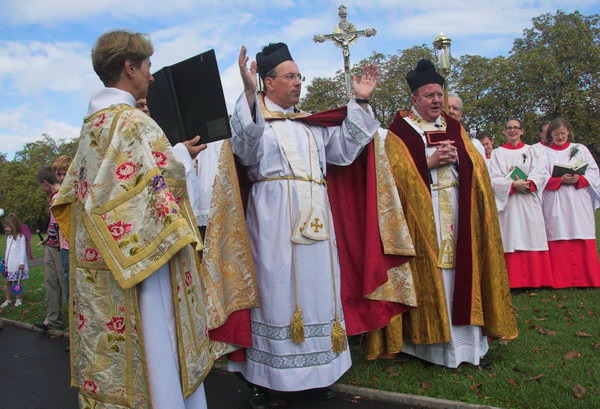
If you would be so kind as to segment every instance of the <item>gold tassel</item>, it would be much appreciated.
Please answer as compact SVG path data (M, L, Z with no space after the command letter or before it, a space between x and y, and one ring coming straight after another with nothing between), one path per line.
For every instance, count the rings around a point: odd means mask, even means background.
M302 311L297 303L296 305L296 309L294 313L290 324L291 330L291 336L293 343L300 344L304 342L304 327Z
M347 349L346 334L344 329L339 322L337 316L335 322L333 323L331 335L332 341L332 348L334 352L339 354Z

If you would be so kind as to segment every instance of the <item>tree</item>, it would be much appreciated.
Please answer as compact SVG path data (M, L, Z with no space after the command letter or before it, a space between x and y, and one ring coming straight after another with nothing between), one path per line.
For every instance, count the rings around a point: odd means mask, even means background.
M532 20L533 27L525 30L522 38L515 40L510 59L513 65L515 85L518 89L518 100L522 109L526 127L534 126L540 119L553 119L560 116L572 123L578 140L587 145L596 156L600 151L600 122L599 118L600 110L600 15L585 16L577 12L567 14L558 10L554 15L544 14Z
M380 73L379 85L369 101L373 110L375 118L380 122L382 127L387 127L391 122L396 112L400 109L410 109L410 91L404 79L407 72L414 68L417 61L422 58L433 58L432 51L424 45L420 45L404 50L399 50L399 55L386 55L379 53L375 53L352 67L351 72L355 75L360 75L365 64L374 64L378 66ZM302 109L312 112L322 111L343 105L347 102L345 94L343 72L339 70L333 78L326 78L316 77L307 87L307 92L301 103Z
M23 149L17 152L13 161L7 161L5 155L0 154L0 192L2 192L2 200L1 205L6 213L15 213L23 223L27 223L30 227L43 229L48 225L47 195L41 190L37 181L37 170L44 165L51 165L57 156L64 155L74 156L77 146L77 140L66 141L62 139L55 139L46 134L42 134L44 139L26 144Z
M492 59L475 55L464 55L455 64L455 73L452 90L459 94L464 103L464 108L462 120L470 130L474 130L478 132L486 131L496 136L500 135L507 119L518 114L519 105L515 95L517 90L513 85L511 68L509 60L503 57L497 57Z

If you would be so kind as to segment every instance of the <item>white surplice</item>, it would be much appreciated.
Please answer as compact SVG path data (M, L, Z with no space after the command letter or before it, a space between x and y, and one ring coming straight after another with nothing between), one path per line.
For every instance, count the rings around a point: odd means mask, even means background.
M179 368L177 338L175 323L175 314L172 296L172 289L168 262L138 285L139 297L139 306L141 319L152 404L154 409L207 409L203 384L200 385L194 393L184 400L179 376ZM88 108L88 115L115 104L126 104L135 107L135 98L129 93L117 88L104 88L91 98Z
M569 165L571 166L582 163L589 163L584 176L591 186L579 189L572 185L563 185L557 190L545 190L543 196L543 209L545 220L548 241L581 239L586 240L596 239L594 211L600 207L600 178L598 166L590 152L583 144L571 143L565 150L546 149L548 160L547 168L550 175L555 164Z
M178 143L173 147L179 160L184 164L186 175L186 184L191 206L198 226L206 226L208 223L208 216L210 208L214 180L217 172L220 153L223 142L223 140L207 143L207 148L199 153L194 159L191 158L187 149L182 143Z
M334 321L336 304L343 325L340 291L340 272L333 225L329 205L325 207L329 218L331 239L308 244L292 244L291 224L295 224L298 210L296 183L309 183L286 180L273 180L258 182L266 178L293 176L291 168L271 124L264 119L258 108L254 122L245 96L243 92L238 100L231 120L233 133L232 149L246 169L253 184L248 202L246 217L255 264L261 307L251 311L252 348L247 349L245 362L229 362L229 369L243 374L248 381L274 390L295 391L330 386L352 365L349 349L339 354L332 351L331 328ZM348 165L356 158L378 129L378 122L355 102L349 101L347 117L340 127L309 126L317 146L320 169L312 170L314 180L326 175L326 163ZM305 339L300 345L291 341L290 322L295 309L294 281L292 258L292 245L294 253L297 282L298 300L304 317ZM309 145L305 126L301 122L284 119L286 130L293 139L306 169L309 169ZM294 108L282 109L265 96L265 107L271 111L293 112ZM334 270L337 297L334 304L334 281L332 277L332 262ZM326 203L326 187L317 185ZM288 199L291 198L291 220ZM255 108L259 104L255 97Z
M533 149L530 145L524 144L521 148L514 149L500 147L492 151L491 160L491 179L494 192L505 253L511 253L515 251L543 251L548 250L542 206L542 195L549 177L547 166L546 154L542 151ZM510 193L513 180L505 177L516 165L527 175L527 179L535 183L536 191L527 193Z
M447 343L425 344L415 344L405 340L402 352L415 356L426 361L452 368L458 367L461 362L467 362L475 365L479 365L480 358L486 354L489 348L487 338L482 335L481 327L470 325L453 326L450 312L448 318L450 325L452 341ZM452 311L455 280L455 269L441 268L448 312ZM439 202L439 190L432 190L432 204L435 217L438 245L441 245L441 238ZM405 119L422 137L427 158L437 151L435 146L427 146L427 140L424 132L417 123L405 117ZM447 188L451 191L453 214L453 225L459 228L458 221L458 186ZM432 185L436 185L438 181L438 168L431 168L430 172ZM451 166L452 182L458 183L458 174L456 166ZM432 129L442 129L442 117L440 116L435 123L439 126ZM420 117L417 111L413 108L415 116Z

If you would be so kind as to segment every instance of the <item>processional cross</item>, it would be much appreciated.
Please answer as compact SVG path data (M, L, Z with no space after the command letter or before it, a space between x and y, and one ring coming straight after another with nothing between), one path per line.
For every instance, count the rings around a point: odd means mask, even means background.
M333 32L330 34L325 34L315 35L312 39L316 42L322 43L330 39L336 47L342 48L344 60L345 84L347 97L351 99L352 93L352 87L350 69L350 54L349 47L354 45L359 37L368 37L373 36L378 32L374 29L370 28L363 30L357 31L355 26L346 20L347 16L346 6L341 5L338 10L339 10L338 15L340 19L339 23L333 28Z

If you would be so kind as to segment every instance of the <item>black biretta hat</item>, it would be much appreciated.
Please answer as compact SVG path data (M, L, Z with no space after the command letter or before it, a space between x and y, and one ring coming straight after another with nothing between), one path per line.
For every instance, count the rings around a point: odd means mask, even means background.
M442 86L444 85L444 78L437 72L433 63L427 59L420 59L418 62L414 70L411 70L406 76L406 80L412 92L413 92L420 87L427 84L436 83Z
M257 70L260 76L263 80L268 72L284 61L293 60L286 44L281 42L279 43L271 43L267 46L263 48L261 52L257 53L256 58L257 66Z

